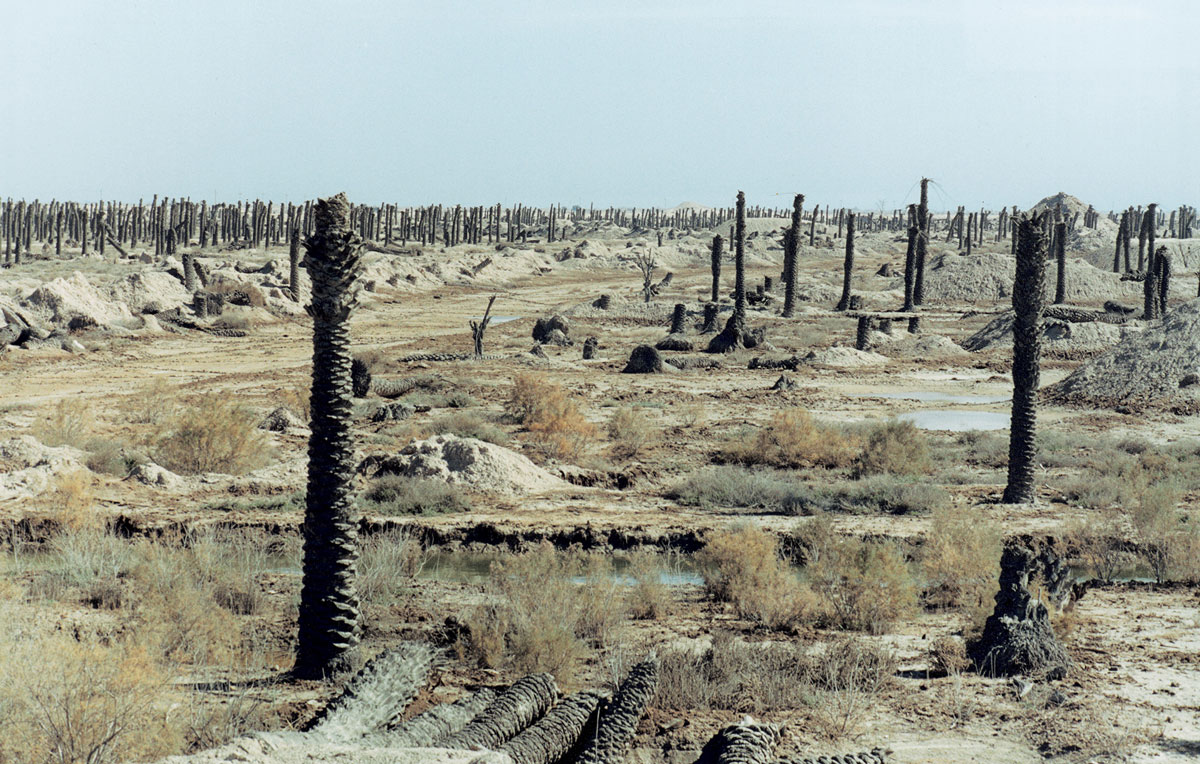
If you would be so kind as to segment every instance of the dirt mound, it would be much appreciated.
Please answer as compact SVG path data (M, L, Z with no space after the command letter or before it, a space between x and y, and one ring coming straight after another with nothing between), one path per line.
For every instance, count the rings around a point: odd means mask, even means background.
M85 456L83 452L71 447L47 447L33 437L26 435L0 441L0 500L27 499L37 495L48 489L53 479L61 474L81 469Z
M1069 322L1052 318L1044 318L1041 335L1043 352L1056 357L1074 357L1102 352L1111 348L1130 332L1140 332L1140 325L1118 325L1100 322ZM995 348L1011 348L1013 343L1012 332L1014 312L1007 311L994 319L965 341L962 345L968 350L977 352Z
M464 438L452 435L438 435L426 440L415 442L404 448L399 455L380 464L380 471L443 481L475 490L508 495L519 495L566 487L568 484L539 467L524 456L503 447L471 438Z
M891 335L881 332L873 332L870 336L871 344L887 351L888 354L900 357L918 359L941 358L956 358L968 356L968 352L952 340L942 335L930 334L911 335L901 327L897 327Z
M74 317L81 316L98 325L137 323L125 302L115 301L88 282L81 272L76 271L68 278L57 278L37 288L24 300L24 304L32 310L39 312L50 322L61 325L67 323Z
M844 368L849 368L879 365L889 362L887 357L873 352L858 350L854 348L838 346L810 352L799 361L803 364Z
M1165 316L1161 322L1137 334L1129 333L1113 348L1089 361L1060 382L1045 390L1051 400L1096 406L1133 405L1173 405L1200 401L1200 299L1195 299L1177 307Z
M111 287L110 292L113 299L125 303L133 312L142 312L149 306L153 311L156 305L158 312L191 303L190 295L179 280L170 274L158 270L131 274Z
M941 302L960 303L993 302L1010 298L1015 274L1015 258L1004 254L984 253L968 256L946 253L936 257L929 266L925 278L926 301L935 305ZM1067 267L1066 298L1073 302L1093 302L1139 295L1142 288L1139 283L1119 280L1121 275L1099 269L1082 259L1070 258ZM1057 265L1052 261L1046 265L1045 290L1048 297L1053 297L1057 276Z

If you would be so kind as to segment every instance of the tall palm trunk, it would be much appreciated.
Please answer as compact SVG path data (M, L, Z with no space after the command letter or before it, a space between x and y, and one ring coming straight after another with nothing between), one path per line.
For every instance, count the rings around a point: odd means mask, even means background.
M713 239L711 249L711 273L712 277L711 292L711 301L716 304L720 299L720 287L721 265L723 254L723 240L720 235L716 235Z
M784 278L785 284L785 296L782 316L789 318L795 316L796 268L800 243L802 220L803 194L797 194L794 198L793 213L790 227L785 240Z
M1045 300L1043 289L1047 245L1043 227L1043 214L1030 217L1023 215L1018 220L1016 270L1012 299L1015 314L1014 327L1013 395L1010 434L1008 478L1003 497L1003 502L1015 504L1030 503L1035 499L1034 472L1036 421L1036 396L1040 374L1039 362L1041 321Z
M849 307L851 295L851 283L854 258L855 213L848 213L846 219L846 235L843 288L841 297L834 310L845 311Z
M1059 222L1054 225L1054 251L1057 267L1056 288L1054 304L1062 304L1066 302L1066 267L1065 244L1067 232L1067 225L1063 222Z
M317 201L314 233L306 242L305 264L312 284L311 304L306 307L313 319L313 362L311 400L311 429L305 518L303 528L304 552L297 652L294 674L300 678L319 678L354 669L358 661L359 631L359 604L356 592L357 534L351 490L354 473L353 442L350 426L352 401L349 320L357 301L356 281L359 274L361 240L350 228L350 206L344 194Z
M736 198L735 257L735 287L734 326L739 335L744 331L746 311L745 273L744 264L745 238L745 192L739 191Z
M904 284L904 298L903 311L912 311L914 307L915 253L915 246L919 231L917 223L917 214L916 205L909 204L908 209L908 218L907 243L905 261Z

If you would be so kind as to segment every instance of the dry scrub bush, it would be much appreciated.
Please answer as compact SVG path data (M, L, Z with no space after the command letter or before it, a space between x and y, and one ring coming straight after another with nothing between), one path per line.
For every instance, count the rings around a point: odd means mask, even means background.
M1195 523L1184 522L1187 518L1178 512L1177 507L1182 498L1182 492L1171 482L1160 482L1145 488L1129 514L1139 540L1139 553L1159 583L1175 578L1195 580L1200 566L1195 557L1200 550L1200 530Z
M459 655L473 657L480 665L492 668L507 668L522 673L545 671L553 673L561 685L571 685L585 656L595 647L606 649L617 643L626 619L623 589L612 573L611 560L601 556L559 552L546 542L534 550L494 564L486 587L491 603L473 610L466 615L467 634L458 644Z
M812 719L821 733L832 741L854 737L868 714L878 702L878 696L894 677L897 665L895 657L885 648L867 640L844 637L827 643L819 653L812 657L806 677L816 690L811 700Z
M671 649L662 654L657 706L674 710L720 710L757 714L807 708L812 722L826 737L837 738L852 736L894 676L897 664L891 652L864 639L840 638L814 650L797 641L747 643L722 630L713 634L711 646L703 650Z
M72 446L83 450L95 427L95 419L88 403L82 399L65 397L59 399L34 426L33 433L36 438L45 445L53 447L62 446Z
M177 392L165 379L157 378L137 392L124 398L120 407L123 415L128 423L143 425L158 425L167 419L174 413L175 407L174 399Z
M294 385L283 388L276 393L276 397L281 405L296 413L306 423L311 420L310 395L310 388L307 382L299 382Z
M508 434L478 413L469 411L455 411L436 418L429 426L429 431L433 434L452 434L461 437L468 437L503 446L508 440Z
M877 634L885 633L898 621L916 610L918 589L902 552L894 542L840 536L832 530L825 518L817 517L798 532L799 541L809 554L805 571L808 584L818 597L817 622L822 625Z
M852 441L838 429L819 425L806 410L797 408L779 412L771 422L756 431L752 437L732 442L725 447L723 455L725 460L745 464L765 464L778 467L791 468L810 466L847 467L855 460L856 448Z
M468 511L471 507L469 502L458 488L441 480L414 478L397 475L383 475L373 481L360 497L360 503L364 511L369 514L390 516L409 515L433 515Z
M614 458L625 460L633 459L642 451L653 444L658 434L647 417L645 411L639 411L631 407L621 407L613 412L606 425L607 434L612 442L611 452Z
M98 527L99 519L94 511L95 495L90 477L86 470L75 470L57 475L46 499L51 516L61 527L70 530Z
M779 542L775 536L759 528L741 526L730 530L713 533L699 554L699 560L708 570L705 576L708 592L715 600L731 603L740 617L761 623L770 629L793 629L807 617L813 606L811 595L800 583L793 570L779 555Z
M932 466L929 443L926 435L910 421L891 420L874 428L867 434L863 449L855 463L855 472L857 476L886 474L891 475L917 475L930 473Z
M1110 582L1114 580L1119 571L1128 567L1132 561L1124 540L1127 535L1125 515L1120 509L1110 507L1099 511L1098 515L1085 520L1078 520L1068 525L1063 534L1068 546L1076 549L1080 561L1100 580Z
M595 438L597 433L596 427L584 418L575 400L561 387L531 374L521 374L516 378L509 398L505 405L505 413L526 428L536 448L547 457L566 460L577 459Z
M199 474L209 472L240 474L265 465L269 458L268 439L256 426L255 419L250 411L218 394L209 394L199 398L195 404L187 407L169 422L166 434L159 438L156 461L166 468L184 474Z
M387 608L413 592L415 580L423 568L427 557L419 542L403 531L393 531L370 536L361 542L357 573L356 586L361 602L369 615L375 608Z
M1003 535L1000 527L976 507L942 508L934 512L921 559L924 578L923 599L931 607L960 607L970 614L970 622L980 624L991 611L999 574L999 560L1002 549Z
M629 614L632 618L640 620L655 620L668 616L672 608L672 599L669 589L662 581L663 562L661 555L642 550L630 554L628 566L624 572L632 580L627 595L627 605Z
M956 675L961 673L970 667L970 661L967 655L964 641L960 638L948 635L942 635L933 640L928 651L929 670L935 674Z
M173 723L166 679L153 657L145 650L122 641L104 645L78 640L65 634L39 635L18 632L5 617L5 631L0 636L0 761L34 764L40 762L114 764L120 761L153 759L179 751L182 733Z

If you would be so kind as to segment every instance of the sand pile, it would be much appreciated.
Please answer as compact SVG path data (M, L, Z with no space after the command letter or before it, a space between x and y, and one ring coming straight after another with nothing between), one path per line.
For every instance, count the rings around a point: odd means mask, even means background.
M868 351L861 351L854 348L837 346L821 350L811 351L800 359L801 364L842 368L853 368L885 364L889 360L886 356Z
M464 438L452 435L438 435L429 439L415 442L404 448L397 456L382 460L378 465L378 472L438 480L479 491L510 495L520 495L567 487L567 483L534 464L527 458L506 448L472 438Z
M26 435L0 441L0 500L27 499L46 491L58 475L81 469L86 454L72 447L49 447L42 444L34 437Z
M969 257L947 253L935 257L927 268L925 278L926 300L928 304L993 302L1010 298L1015 274L1015 258L1011 255L988 253L974 254ZM1090 302L1137 297L1141 292L1141 286L1138 282L1120 281L1120 275L1099 269L1082 259L1068 258L1066 296L1070 302ZM1057 265L1052 261L1047 264L1045 282L1047 296L1053 298L1057 276Z
M1060 382L1045 390L1051 400L1097 406L1132 405L1163 405L1200 401L1200 299L1195 299L1172 310L1160 323L1150 326L1140 333L1129 333L1113 348L1089 361Z
M124 302L116 301L89 283L81 273L76 271L68 278L57 278L37 288L23 301L25 306L45 317L48 322L61 325L65 324L75 317L82 317L98 325L105 325L134 323L132 313Z
M168 310L191 302L191 296L177 278L165 272L159 271L146 271L132 274L110 287L109 292L112 300L123 303L134 312L141 312L148 308L153 312Z
M916 359L939 359L960 358L969 355L966 350L947 337L934 334L911 334L907 332L902 322L895 322L892 335L882 332L871 332L870 343L884 350L891 356Z
M1129 334L1141 332L1141 325L1133 324L1118 325L1100 322L1069 322L1053 318L1043 318L1042 347L1044 353L1054 357L1069 358L1095 354L1110 349ZM971 351L981 351L997 348L1011 348L1013 344L1012 330L1015 313L1007 311L994 319L964 342L963 346Z

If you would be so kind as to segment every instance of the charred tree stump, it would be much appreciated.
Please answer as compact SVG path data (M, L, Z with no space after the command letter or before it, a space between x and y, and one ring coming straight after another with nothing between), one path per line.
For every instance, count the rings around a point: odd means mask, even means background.
M1071 660L1053 632L1049 619L1049 611L1044 603L1034 598L1029 588L1031 574L1039 572L1039 562L1045 565L1047 560L1039 559L1054 553L1044 549L1040 555L1024 541L1016 541L1005 546L1001 558L1000 587L995 597L995 607L979 639L968 645L968 653L978 672L988 677L1026 675L1055 677L1064 673L1071 664ZM1048 560L1053 567L1056 558Z
M469 323L472 334L474 346L474 354L475 358L482 358L483 354L483 347L484 335L490 322L490 310L498 295L492 295L489 300L482 319L478 321L472 320Z

